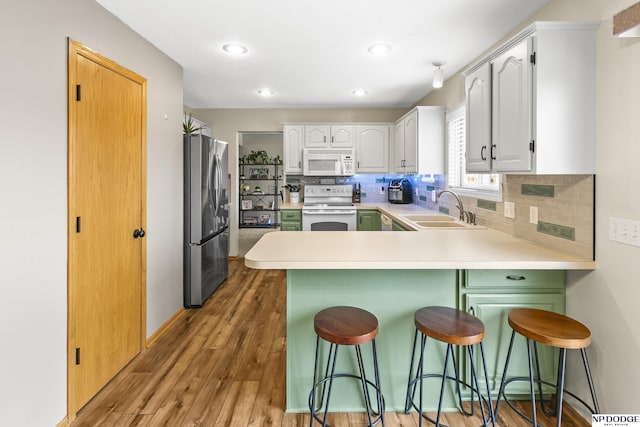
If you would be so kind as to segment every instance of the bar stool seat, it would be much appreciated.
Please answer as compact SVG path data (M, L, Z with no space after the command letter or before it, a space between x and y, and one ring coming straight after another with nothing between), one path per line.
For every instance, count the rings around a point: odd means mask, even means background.
M338 306L325 309L317 313L314 318L314 329L317 334L313 386L309 395L310 427L315 420L326 427L333 381L337 378L352 378L360 381L370 427L380 423L384 427L384 399L381 391L375 340L378 333L378 319L368 311L356 307ZM339 346L355 346L359 373L335 373L336 364ZM367 379L360 346L371 342L373 361L374 381ZM320 338L330 344L326 365L322 379L319 372L321 367L319 358ZM370 389L376 393L376 406L372 405ZM322 418L318 412L324 412Z
M409 413L412 407L420 413L419 423L421 427L423 418L440 427L440 420L446 380L452 380L456 383L458 395L458 402L464 414L471 416L474 412L474 393L477 395L485 427L491 422L495 426L489 387L487 382L487 398L483 397L479 390L479 386L473 354L473 346L479 344L485 377L487 372L482 341L485 334L484 324L477 318L465 312L448 307L431 306L419 309L415 312L414 319L416 330L414 339L405 406L405 413ZM424 356L427 337L446 343L447 347L442 374L424 374ZM442 379L436 420L432 419L423 412L423 379L435 377ZM472 384L468 384L460 379L453 349L453 345L466 347L468 351L472 377ZM460 385L465 385L471 389L471 410L468 412L462 409L462 396L460 390ZM418 337L419 333L421 337L419 353L419 358L414 374L414 366ZM447 375L447 369L449 358L451 358L455 375L454 377ZM415 402L416 387L419 387L419 403ZM485 405L489 413L487 417L485 411Z
M502 399L522 417L537 427L537 418L536 401L533 384L537 384L542 410L549 416L557 416L557 427L561 426L562 407L563 397L565 393L573 397L593 413L599 413L599 407L585 349L591 345L591 331L584 325L576 320L564 315L544 310L529 308L512 309L508 315L508 323L513 330L495 410L496 416ZM566 357L566 349L580 349L594 407L589 406L585 401L564 388ZM526 338L529 363L529 377L516 377L507 379L508 368L516 332ZM541 379L537 347L537 343L559 348L559 357L557 379L555 385ZM530 395L532 406L532 417L527 416L515 407L507 398L505 392L506 386L515 381L529 381ZM543 404L542 384L556 389L556 397L555 406L552 411L547 411ZM535 357L535 365L532 360L532 346ZM537 378L534 378L534 366L535 366Z

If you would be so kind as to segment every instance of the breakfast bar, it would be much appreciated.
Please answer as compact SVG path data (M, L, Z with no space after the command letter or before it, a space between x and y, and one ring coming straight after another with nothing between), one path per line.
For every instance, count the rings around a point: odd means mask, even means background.
M287 269L287 393L286 409L290 412L307 412L307 401L313 380L314 338L313 320L315 313L330 306L343 305L357 306L373 313L379 320L378 351L382 386L387 411L402 411L404 406L414 328L413 313L420 308L431 305L447 306L471 311L485 323L487 331L486 342L491 388L499 387L508 336L501 326L506 323L504 314L513 306L533 306L564 313L565 270L594 270L595 262L551 249L490 229L480 228L464 230L443 230L437 229L414 232L268 232L246 255L245 264L252 269ZM362 411L363 407L357 383L346 381L335 390L332 406L335 411ZM442 366L444 350L430 352L429 366ZM350 370L354 364L345 350L339 369ZM454 401L446 401L445 408L456 410ZM459 361L464 377L466 364ZM548 357L553 367L553 354L540 357Z

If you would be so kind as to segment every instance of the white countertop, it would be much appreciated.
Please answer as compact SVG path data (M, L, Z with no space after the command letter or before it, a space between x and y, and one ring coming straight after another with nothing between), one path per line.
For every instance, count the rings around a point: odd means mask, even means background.
M551 249L505 233L485 228L468 229L431 229L414 232L345 231L313 231L285 232L275 231L264 235L245 256L245 263L249 268L264 269L487 269L592 270L596 267L595 261ZM411 213L434 213L414 204L357 204L358 209L377 209L403 222L400 215Z
M266 269L526 269L595 270L595 262L540 246L504 233L489 229L470 229L466 230L428 230L417 232L403 232L353 231L349 232L329 231L325 232L315 231L285 232L277 231L265 234L245 256L245 263L249 268Z

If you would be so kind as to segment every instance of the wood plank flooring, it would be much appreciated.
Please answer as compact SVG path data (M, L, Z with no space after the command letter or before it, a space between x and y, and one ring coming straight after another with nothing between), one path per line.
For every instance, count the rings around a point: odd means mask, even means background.
M152 347L140 355L121 372L80 411L70 426L195 426L240 427L271 426L280 427L309 426L308 414L285 414L285 390L286 272L278 270L252 270L244 267L244 259L230 261L228 279L207 302L202 309L190 310L178 319ZM351 413L331 414L330 424L335 427L365 426L366 422L363 414ZM418 426L417 414L386 413L386 426ZM466 417L458 413L445 413L442 422L452 426L479 426L480 416ZM506 405L501 405L498 422L499 426L528 426ZM565 406L563 426L589 426L588 422ZM555 420L542 417L541 426L555 426Z

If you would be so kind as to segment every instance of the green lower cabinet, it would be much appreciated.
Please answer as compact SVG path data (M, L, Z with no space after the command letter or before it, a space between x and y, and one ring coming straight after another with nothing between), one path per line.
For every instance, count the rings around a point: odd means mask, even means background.
M302 229L301 210L297 209L285 209L281 211L281 220L280 231L301 231Z
M358 210L357 217L357 231L381 231L381 219L380 212L376 210Z
M392 224L392 231L411 231L403 226L399 223L395 221L393 221Z
M280 230L283 231L301 231L302 227L300 222L287 222L283 221L280 226Z
M508 312L516 308L534 308L561 313L565 313L565 271L508 271L486 270L466 272L465 286L460 290L461 308L476 316L484 323L485 329L484 347L490 388L493 400L497 397L501 383L512 331L508 323ZM516 334L507 377L529 377L526 339L520 335ZM538 343L541 377L547 381L555 384L558 353L554 348ZM511 396L529 395L529 382L519 381L510 384L505 391ZM467 382L471 382L471 374L467 353L459 359ZM476 369L482 369L480 354L475 351L474 356ZM479 375L481 389L485 391L484 375Z

